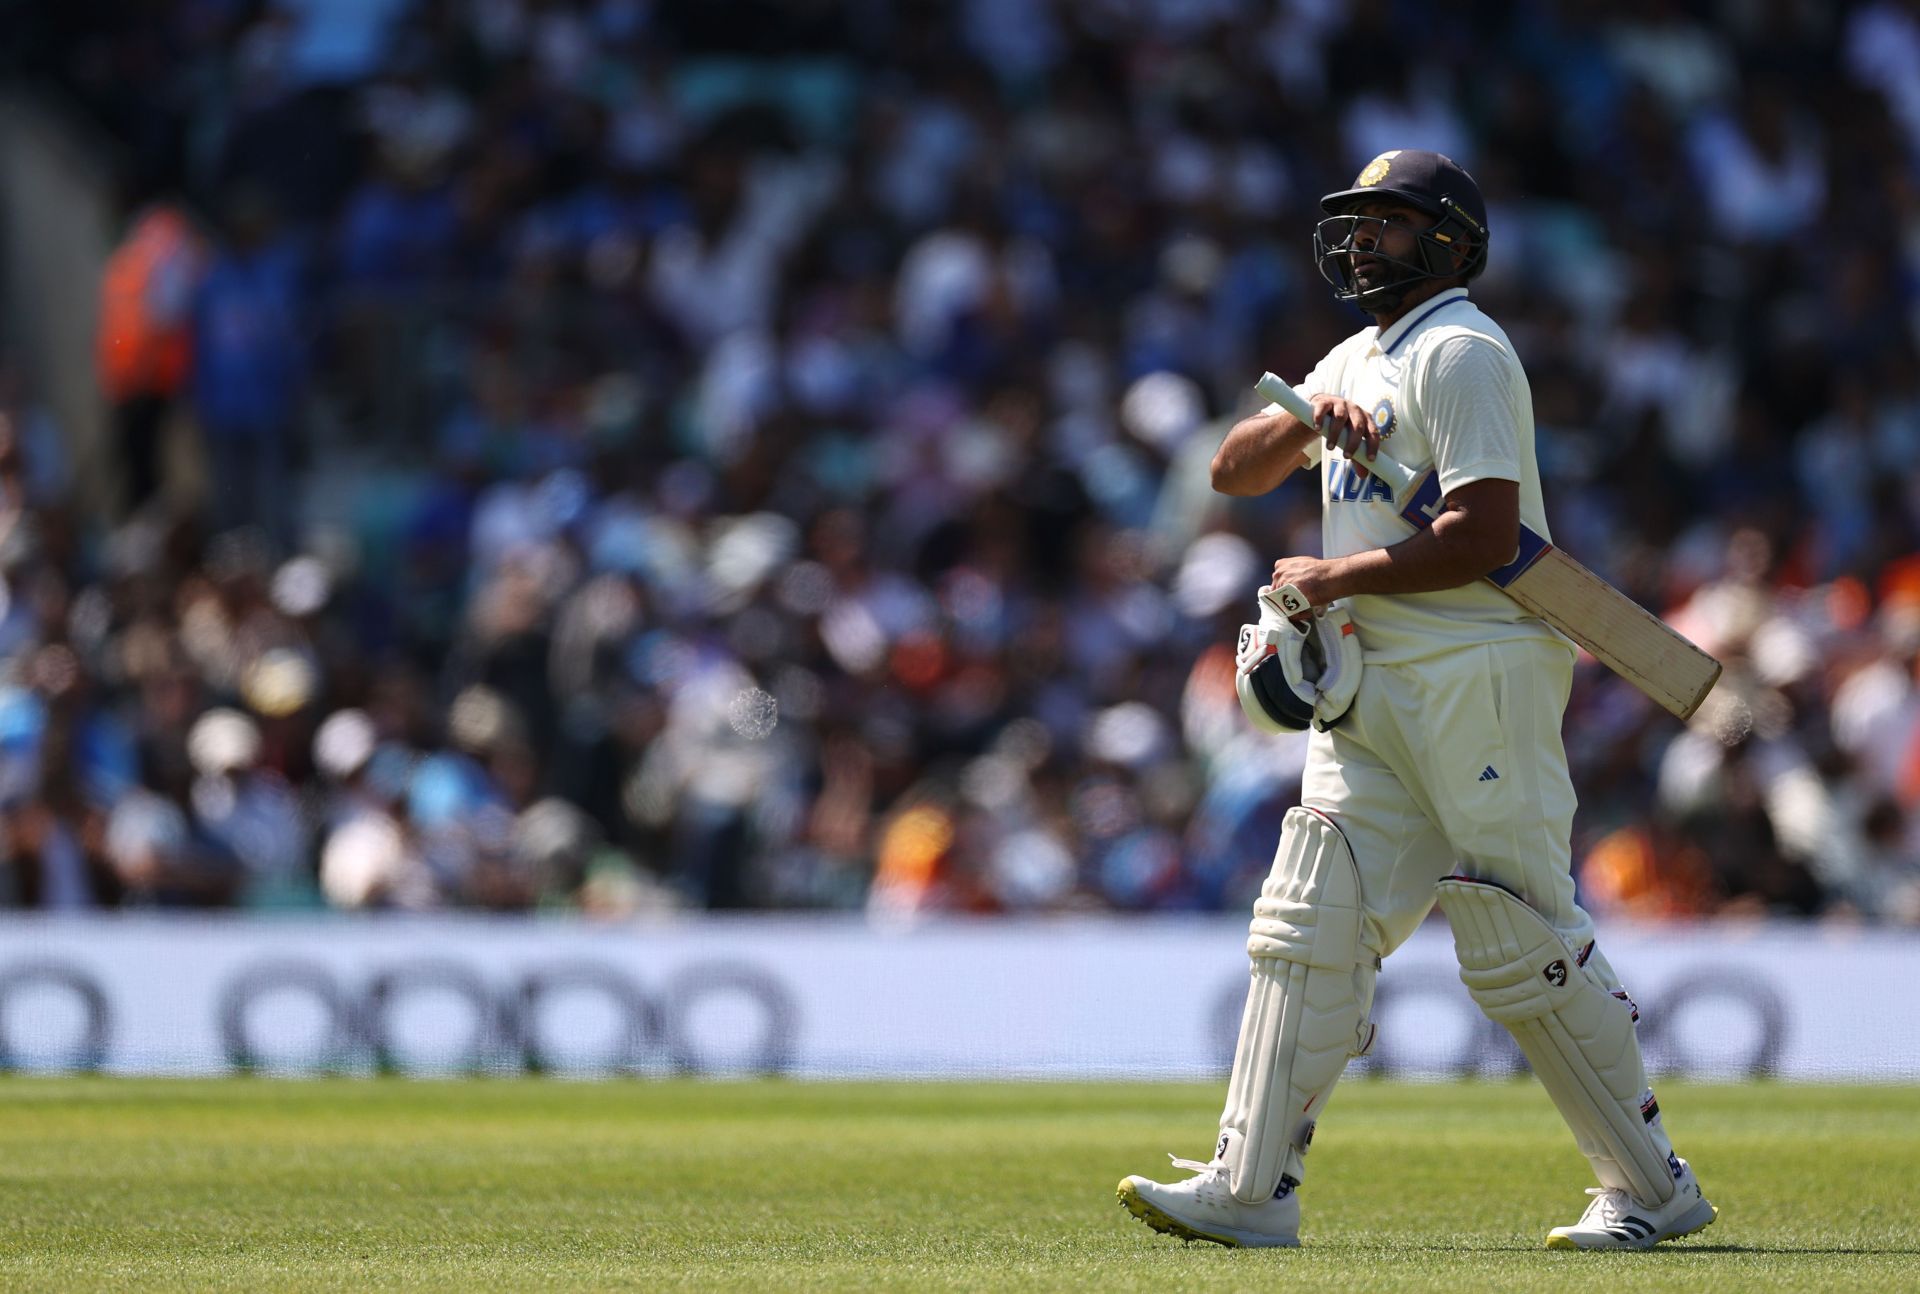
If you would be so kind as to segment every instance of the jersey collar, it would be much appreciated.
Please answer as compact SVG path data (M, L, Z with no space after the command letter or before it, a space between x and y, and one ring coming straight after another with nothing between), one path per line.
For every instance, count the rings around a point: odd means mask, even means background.
M1465 300L1468 294L1466 287L1451 287L1423 302L1412 312L1377 334L1374 344L1383 354L1391 356L1397 346L1433 315L1457 301Z

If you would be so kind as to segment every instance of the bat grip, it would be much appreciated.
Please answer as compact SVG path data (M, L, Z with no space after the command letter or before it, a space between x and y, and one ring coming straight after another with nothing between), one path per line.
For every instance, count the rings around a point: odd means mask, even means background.
M1311 405L1297 393L1291 385L1271 372L1266 372L1255 384L1256 393L1267 400L1278 404L1287 412L1309 426L1315 426L1316 422ZM1382 479L1393 489L1396 499L1413 484L1412 472L1384 452L1370 458L1363 453L1353 455L1354 460Z

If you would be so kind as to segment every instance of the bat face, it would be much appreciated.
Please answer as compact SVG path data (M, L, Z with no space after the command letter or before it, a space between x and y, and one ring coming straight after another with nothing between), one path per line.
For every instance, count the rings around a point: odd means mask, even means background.
M1683 721L1693 715L1723 671L1717 660L1522 523L1516 558L1483 577L1507 593L1517 604L1563 633ZM1436 473L1428 472L1407 492L1400 516L1416 528L1428 528L1445 505Z

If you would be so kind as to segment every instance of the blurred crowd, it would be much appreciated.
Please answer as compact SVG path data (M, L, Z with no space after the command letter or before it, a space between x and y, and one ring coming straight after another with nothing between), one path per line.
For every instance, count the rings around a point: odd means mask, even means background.
M1920 3L1741 0L1425 4L1392 0L160 0L111 6L30 6L10 35L9 76L92 128L126 193L124 233L99 286L109 453L87 464L18 371L0 381L0 903L52 907L195 905L634 910L759 907L991 912L1242 909L1257 888L1298 785L1304 743L1253 734L1234 704L1230 645L1273 556L1318 550L1318 502L1305 485L1253 501L1211 495L1205 465L1261 369L1297 375L1364 319L1332 304L1308 251L1317 198L1388 147L1434 147L1463 161L1489 196L1493 257L1473 294L1512 333L1532 380L1555 538L1728 663L1710 703L1686 726L1584 661L1565 730L1580 796L1576 876L1590 908L1655 917L1783 912L1920 925ZM119 484L113 509L82 509L78 479L107 466Z

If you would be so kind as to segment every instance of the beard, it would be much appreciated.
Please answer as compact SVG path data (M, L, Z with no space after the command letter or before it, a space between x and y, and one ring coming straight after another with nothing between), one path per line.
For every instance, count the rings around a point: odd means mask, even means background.
M1397 308L1413 285L1425 276L1409 266L1377 259L1370 262L1364 269L1350 266L1349 276L1355 293L1354 303L1363 310L1376 313L1389 312Z

